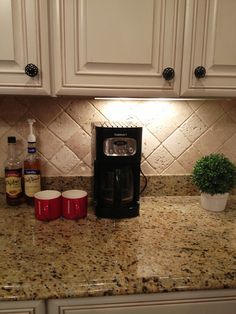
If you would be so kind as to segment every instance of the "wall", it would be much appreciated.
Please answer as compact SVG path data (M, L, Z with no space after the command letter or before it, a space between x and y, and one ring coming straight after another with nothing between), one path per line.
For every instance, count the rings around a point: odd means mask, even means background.
M34 117L37 121L35 128L38 139L38 147L42 161L42 175L47 176L91 176L91 121L119 121L132 120L141 122L143 126L143 146L142 169L146 175L173 175L190 174L195 161L201 156L213 152L222 152L236 163L236 101L216 100L206 101L202 100L190 101L175 101L171 100L161 101L134 101L81 99L73 97L61 97L57 98L22 96L0 96L0 145L1 149L0 160L0 176L3 176L3 163L7 155L7 136L14 135L18 138L17 145L19 156L23 159L26 149L26 140L28 131L27 118Z

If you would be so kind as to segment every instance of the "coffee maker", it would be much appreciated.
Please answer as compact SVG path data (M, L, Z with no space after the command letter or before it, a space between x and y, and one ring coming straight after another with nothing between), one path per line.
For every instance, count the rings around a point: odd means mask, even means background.
M94 201L95 213L98 217L109 218L125 218L139 216L140 173L142 135L142 127L136 124L115 122L104 122L102 123L94 123L92 129L92 154L94 170Z

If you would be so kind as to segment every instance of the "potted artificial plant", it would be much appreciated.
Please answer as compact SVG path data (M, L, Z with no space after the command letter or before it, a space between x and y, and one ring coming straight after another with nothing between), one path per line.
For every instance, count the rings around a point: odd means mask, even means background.
M195 164L192 177L193 183L197 186L201 193L201 204L204 209L215 211L220 211L224 210L226 205L230 190L235 186L236 180L236 168L234 164L227 158L222 154L210 154L199 159Z

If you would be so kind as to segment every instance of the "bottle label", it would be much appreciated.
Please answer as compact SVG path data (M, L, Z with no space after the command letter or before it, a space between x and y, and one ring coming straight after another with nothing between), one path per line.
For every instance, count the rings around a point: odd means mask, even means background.
M20 168L21 169L17 169L11 170L5 169L5 173L6 191L7 197L14 199L21 197L22 191L22 169Z
M33 154L31 153L36 153L36 148L34 147L28 147L28 153Z
M29 197L33 197L35 193L40 191L41 189L41 183L40 172L39 170L35 170L27 169L29 170L24 170L24 178L25 194Z

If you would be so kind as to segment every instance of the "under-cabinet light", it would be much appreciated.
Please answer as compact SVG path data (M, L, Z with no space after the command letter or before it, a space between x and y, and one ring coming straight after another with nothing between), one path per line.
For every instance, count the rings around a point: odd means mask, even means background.
M220 97L218 98L207 98L203 97L201 98L144 98L126 97L94 97L95 100L100 100L125 101L133 101L133 100L137 101L141 100L148 101L189 101L187 100L192 101L206 100L213 101L218 100L231 101L231 99L229 98Z

